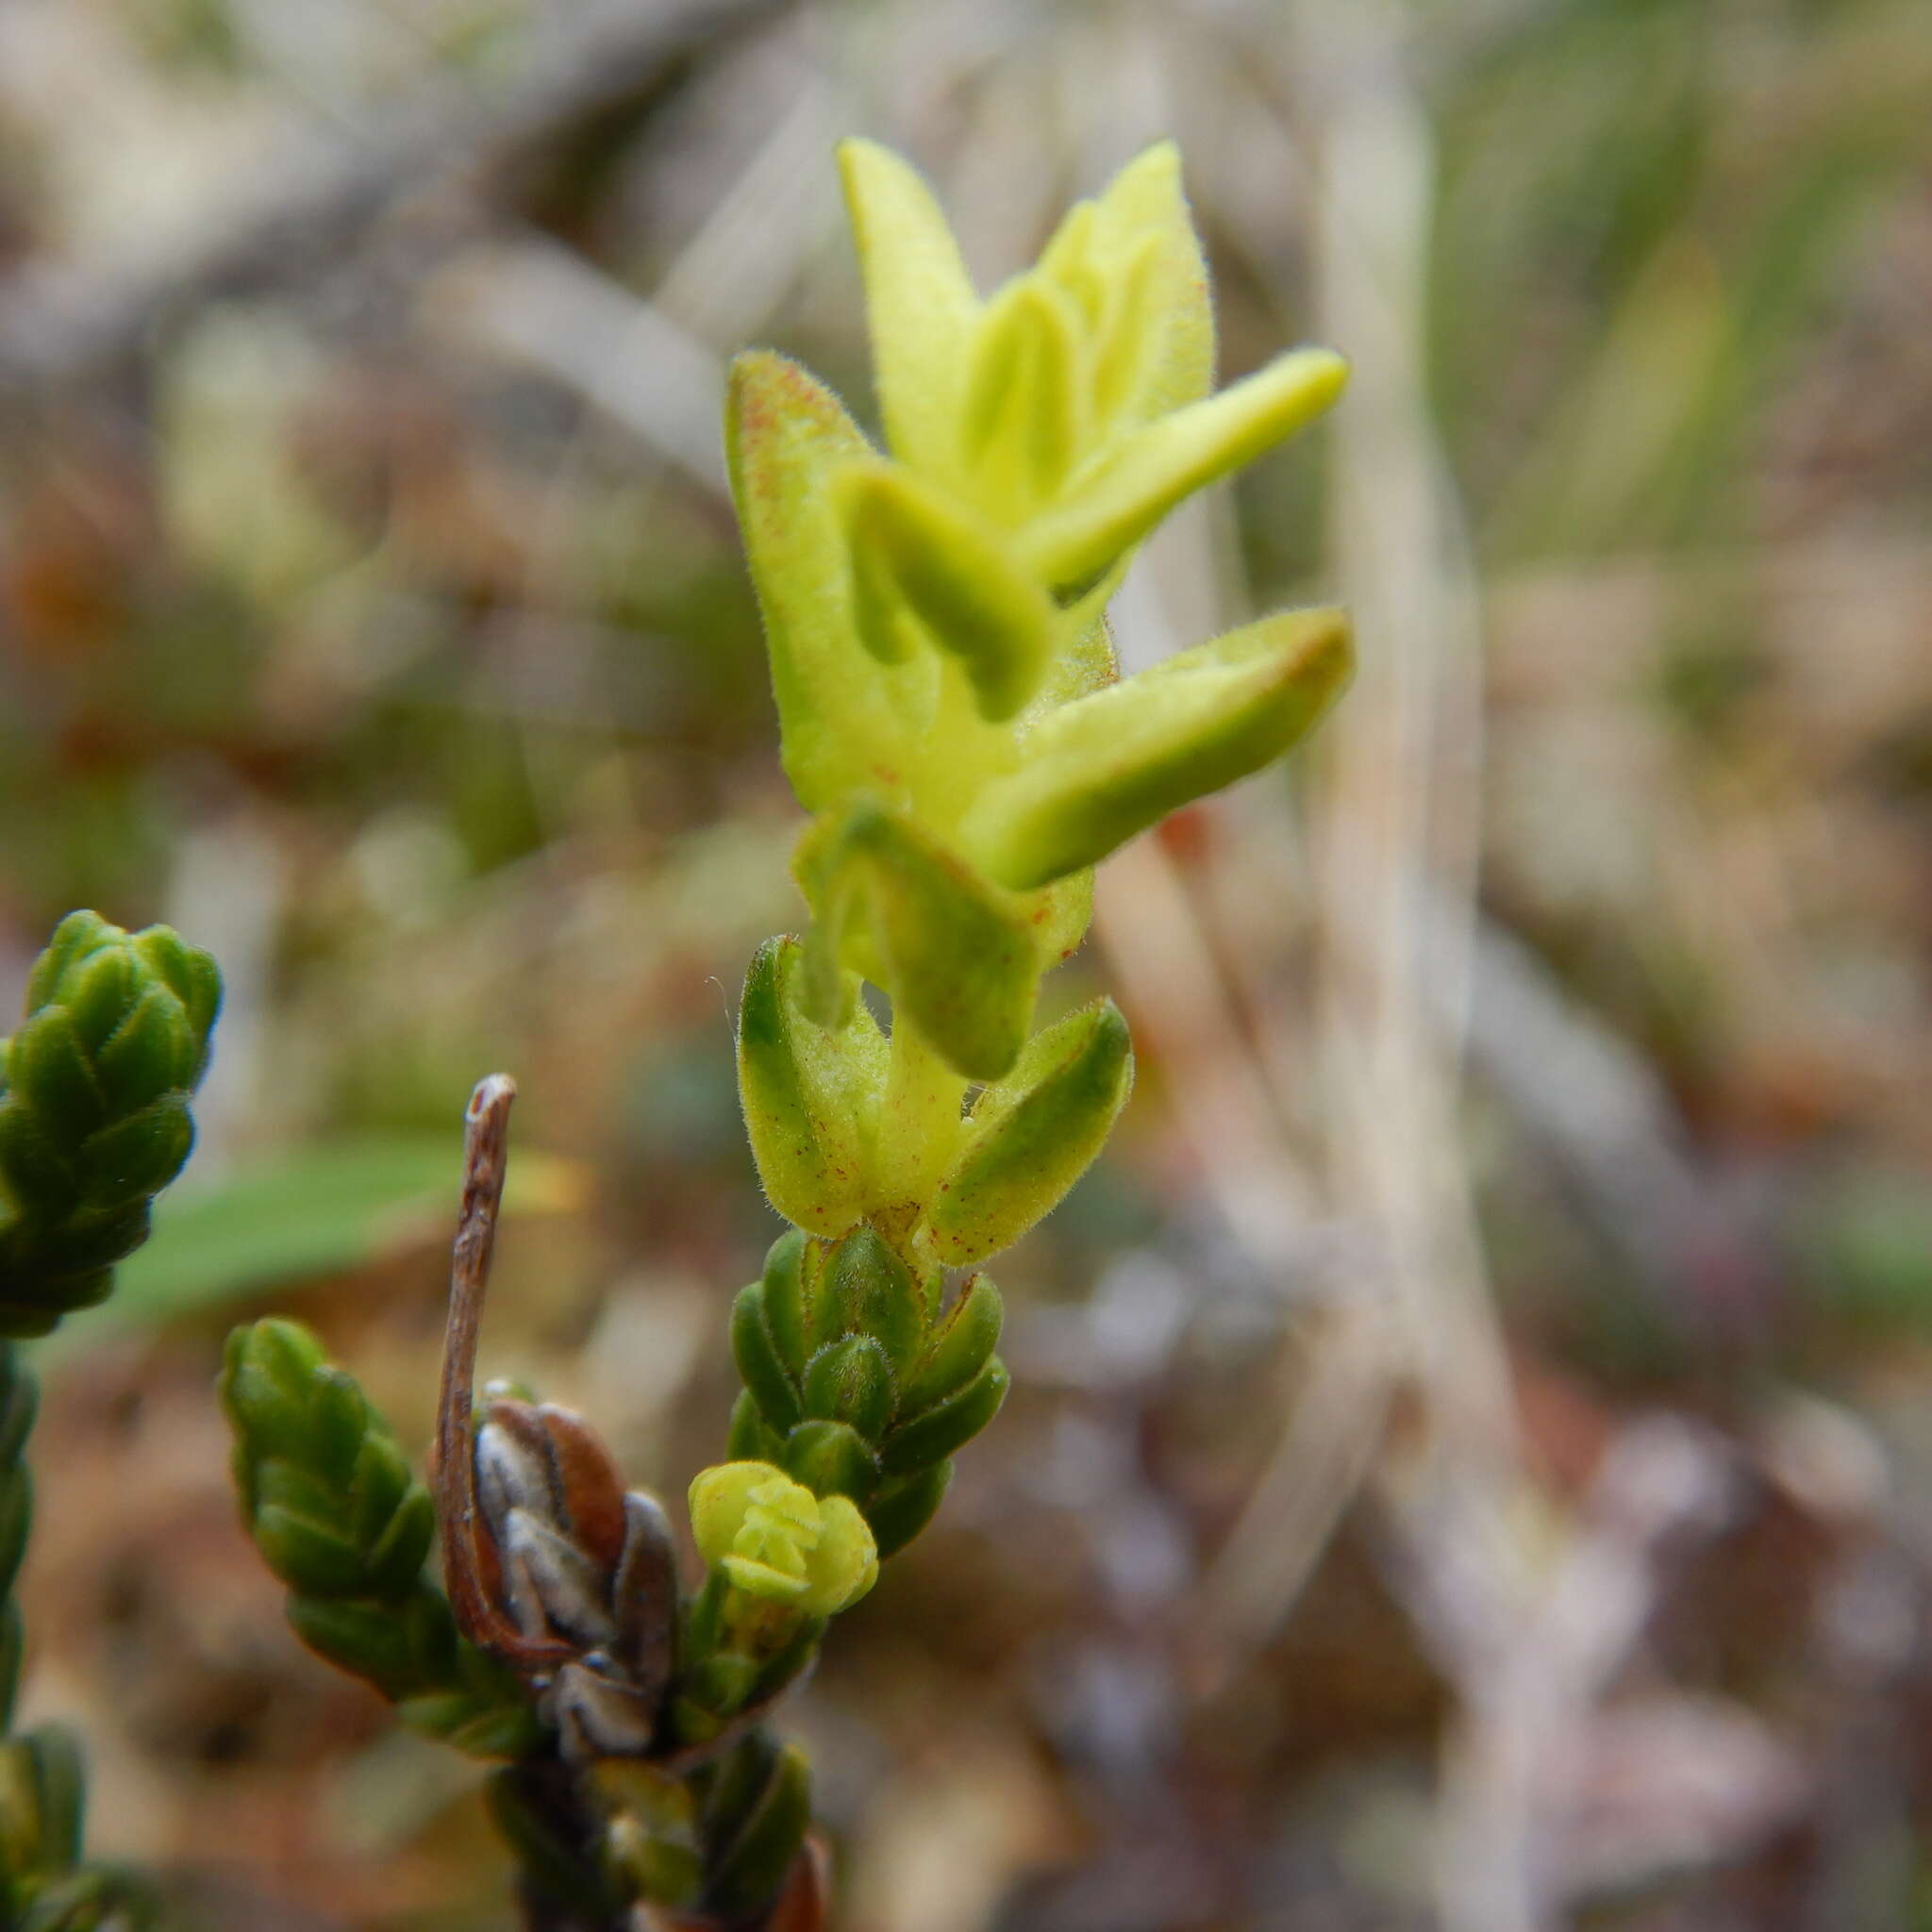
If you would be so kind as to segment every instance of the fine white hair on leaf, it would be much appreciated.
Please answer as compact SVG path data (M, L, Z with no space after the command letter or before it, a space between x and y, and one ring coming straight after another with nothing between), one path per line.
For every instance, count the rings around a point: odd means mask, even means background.
M504 1541L510 1513L518 1508L551 1521L557 1517L554 1474L547 1456L494 1422L486 1422L476 1432L475 1450L478 1500L485 1520L500 1545Z
M529 1510L518 1507L509 1510L503 1545L510 1585L511 1607L521 1626L525 1620L527 1593L551 1629L588 1648L603 1648L614 1642L617 1629L608 1601L609 1578L600 1565Z
M549 1695L551 1714L558 1731L564 1757L575 1762L602 1757L641 1756L648 1750L654 1734L655 1700L647 1699L635 1686L604 1674L585 1662L565 1663L558 1672Z

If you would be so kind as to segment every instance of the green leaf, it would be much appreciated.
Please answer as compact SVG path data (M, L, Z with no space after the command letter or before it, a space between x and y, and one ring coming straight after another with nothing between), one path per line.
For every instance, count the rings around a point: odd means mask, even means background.
M904 1384L901 1398L901 1414L913 1416L959 1391L979 1374L996 1348L1003 1323L1003 1303L995 1284L983 1274L972 1277Z
M733 1354L740 1374L768 1427L781 1438L802 1419L799 1393L775 1349L765 1314L763 1283L752 1283L741 1291L734 1303L730 1328Z
M1206 265L1183 193L1179 150L1171 140L1153 145L1124 168L1092 208L1091 220L1077 228L1071 213L1041 257L1041 271L1073 283L1087 263L1112 268L1112 308L1099 331L1099 399L1103 407L1127 420L1149 420L1205 398L1211 390L1215 357L1215 327Z
M881 1344L890 1367L895 1374L908 1365L919 1350L925 1324L921 1289L905 1264L874 1228L866 1225L856 1230L828 1251L817 1285L810 1339L815 1353L849 1336L868 1336Z
M21 1024L7 1043L6 1074L9 1091L33 1109L39 1130L58 1146L67 1150L99 1129L108 1116L89 1057L84 1053L74 1016L65 1007L54 1006L34 1013Z
M808 1264L815 1277L823 1259L824 1247L795 1228L779 1237L768 1250L760 1284L767 1328L780 1359L793 1377L801 1375L811 1348L808 1336L809 1290L807 1277Z
M793 1477L822 1497L843 1493L863 1506L877 1487L878 1459L866 1441L846 1423L826 1419L809 1419L792 1429L785 1443L783 1465Z
M812 1233L836 1237L862 1218L872 1202L871 1152L887 1075L888 1046L868 1011L848 988L841 989L843 1009L840 1024L824 1026L801 1010L797 992L805 960L797 941L781 936L761 944L747 974L740 1016L738 1052L740 1091L759 1178L775 1210Z
M836 485L853 558L855 615L861 636L881 662L898 662L906 654L908 633L962 660L982 717L999 722L1014 715L1037 691L1060 627L1060 613L1037 581L1023 570L1000 533L959 503L928 487L906 467L870 462L841 472Z
M1347 364L1330 350L1306 347L1291 351L1221 393L1161 417L1133 434L1075 486L1061 507L1030 525L1019 538L1027 563L1053 587L1085 585L1147 534L1176 503L1225 474L1245 465L1313 420L1336 401L1346 382Z
M883 670L858 640L844 528L831 488L832 475L854 460L874 454L836 397L796 364L777 355L760 352L739 356L732 367L725 424L726 454L747 556L761 611L780 718L784 769L802 803L814 811L858 786L897 783L880 774L902 764L905 732ZM910 667L930 680L937 667L924 663Z
M890 151L869 141L848 140L840 145L839 159L865 290L876 382L890 445L897 456L930 476L948 478L957 470L960 402L979 305L945 218L918 173Z
M448 1136L381 1134L318 1143L234 1173L216 1184L169 1195L156 1210L152 1240L118 1270L119 1291L108 1307L76 1320L70 1333L76 1341L121 1324L161 1321L306 1279L349 1271L417 1242L447 1242L453 1221L461 1156ZM559 1158L525 1150L512 1163L504 1199L507 1212L565 1212L582 1196L582 1169Z
M1089 448L1093 431L1089 412L1092 385L1079 313L1073 300L1050 281L1031 275L1017 278L992 301L977 331L961 429L961 445L974 502L1006 527L1017 527L1055 498L1067 475Z
M810 1821L809 1772L805 1757L795 1747L786 1746L755 1805L713 1856L703 1894L707 1915L725 1923L757 1920L778 1893L801 1850Z
M977 1263L1011 1243L1052 1210L1098 1154L1132 1086L1133 1061L1127 1025L1112 1001L1102 1001L1067 1017L1034 1039L1008 1078L984 1091L969 1120L965 1148L927 1212L937 1257L947 1267Z
M1260 768L1306 735L1345 686L1354 665L1350 630L1344 612L1326 608L1277 614L1181 653L1129 679L1044 716L1028 740L1022 768L989 783L960 826L964 849L995 878L1012 889L1031 888L1090 865L1171 811Z
M197 1070L201 1043L179 999L165 983L148 986L97 1056L93 1072L106 1104L116 1111L129 1111L148 1104L171 1089L191 1088Z
M816 1017L838 997L840 960L884 987L893 1001L896 1021L908 1018L960 1076L983 1080L998 1078L1011 1066L1027 1036L1041 965L1026 908L986 880L911 819L873 800L860 798L839 818L820 821L801 842L795 871L821 924L808 937L805 993Z
M908 1476L949 1457L990 1423L1005 1400L1011 1377L997 1356L991 1357L980 1374L961 1391L893 1430L878 1457L881 1470L886 1478Z
M953 1463L943 1461L884 1487L867 1508L867 1519L873 1529L879 1557L882 1561L906 1546L926 1527L940 1507L952 1478Z

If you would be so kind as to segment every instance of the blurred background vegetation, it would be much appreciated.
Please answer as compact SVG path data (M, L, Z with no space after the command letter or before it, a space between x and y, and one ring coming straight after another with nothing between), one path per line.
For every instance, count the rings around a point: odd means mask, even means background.
M1333 424L1164 531L1116 607L1123 655L1137 664L1278 602L1342 596L1358 611L1364 674L1315 752L1122 855L1060 1001L1113 987L1136 1027L1142 1082L1114 1151L1046 1229L1003 1262L1017 1391L931 1533L845 1622L791 1718L812 1750L853 1932L1526 1932L1544 1926L1826 1932L1932 1924L1932 11L1910 0L9 0L0 8L0 987L8 1008L58 914L168 920L220 957L230 988L196 1160L114 1304L47 1348L26 1709L74 1713L93 1754L95 1848L168 1873L185 1926L507 1927L503 1872L467 1772L298 1649L233 1518L210 1381L226 1324L273 1307L314 1323L415 1444L428 1434L463 1098L503 1066L525 1094L485 1364L591 1412L638 1480L675 1496L723 1436L727 1300L772 1236L736 1117L729 1010L752 944L800 916L784 867L794 825L715 429L724 361L753 340L803 356L871 419L864 343L829 149L853 130L893 142L931 172L988 286L1148 138L1177 134L1218 282L1224 378L1308 336L1350 353L1357 379Z

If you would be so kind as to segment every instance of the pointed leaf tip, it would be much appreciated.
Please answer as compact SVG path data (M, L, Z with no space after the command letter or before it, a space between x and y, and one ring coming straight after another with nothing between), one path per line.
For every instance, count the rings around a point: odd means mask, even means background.
M1133 1086L1133 1058L1126 1022L1110 1000L1105 1000L1074 1013L1035 1037L1007 1079L987 1089L974 1108L965 1150L933 1203L927 1218L939 1257L948 1267L977 1263L1009 1245L1054 1208L1096 1157Z
M1030 889L1096 861L1177 808L1255 772L1308 733L1346 684L1354 664L1350 626L1342 610L1326 608L1276 614L1176 656L1144 673L1045 715L1031 736L1022 768L988 785L961 825L963 847L997 880L1014 890Z
M972 337L979 306L956 242L934 196L917 171L891 151L865 139L842 142L837 155L864 285L877 390L892 452L929 475L946 475L954 464L953 442Z
M1180 501L1222 476L1249 463L1331 408L1346 385L1349 365L1333 351L1304 347L1288 353L1220 393L1163 415L1132 435L1060 508L1036 522L1024 534L1023 549L1046 583L1063 586L1088 583L1140 541Z

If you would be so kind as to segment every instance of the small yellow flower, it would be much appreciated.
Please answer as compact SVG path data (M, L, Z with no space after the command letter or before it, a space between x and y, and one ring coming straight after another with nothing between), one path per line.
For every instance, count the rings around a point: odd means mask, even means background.
M690 1489L690 1507L695 1539L707 1562L746 1593L781 1602L811 1617L827 1617L849 1607L871 1590L879 1566L873 1534L857 1507L845 1496L820 1498L771 1463L746 1460L715 1466L699 1474Z

